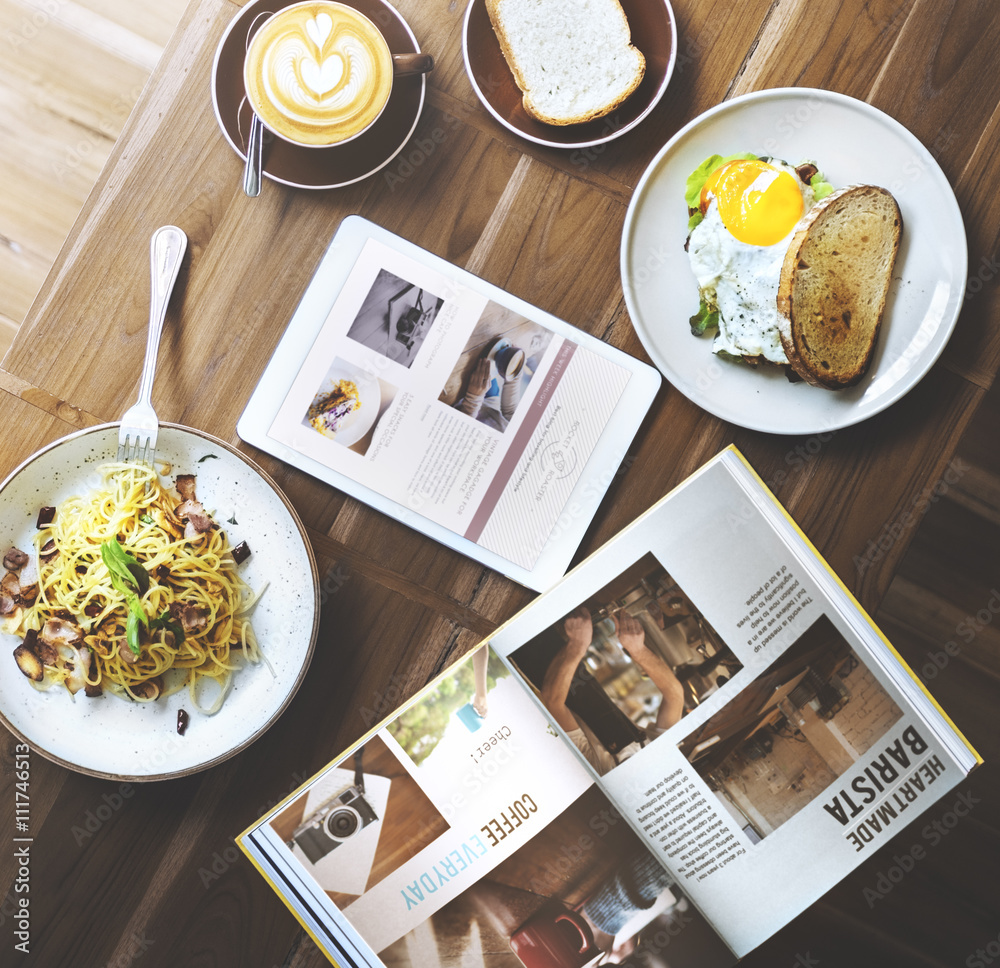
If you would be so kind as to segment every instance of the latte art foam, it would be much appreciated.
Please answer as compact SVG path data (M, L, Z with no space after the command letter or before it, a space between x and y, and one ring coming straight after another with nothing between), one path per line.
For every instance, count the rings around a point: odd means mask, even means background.
M349 139L364 130L379 116L391 92L393 77L392 56L385 41L373 23L354 9L332 2L308 2L292 5L268 20L253 37L245 63L245 79L248 98L263 122L275 132L295 142L312 145L330 145Z

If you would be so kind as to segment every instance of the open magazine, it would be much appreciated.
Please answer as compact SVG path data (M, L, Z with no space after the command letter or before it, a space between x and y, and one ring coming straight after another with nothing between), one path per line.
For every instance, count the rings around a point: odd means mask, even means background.
M734 447L713 459L375 729L243 833L237 841L332 961L343 966L509 965L513 968L580 968L626 957L638 945L677 968L729 965L772 935L958 783L980 760Z

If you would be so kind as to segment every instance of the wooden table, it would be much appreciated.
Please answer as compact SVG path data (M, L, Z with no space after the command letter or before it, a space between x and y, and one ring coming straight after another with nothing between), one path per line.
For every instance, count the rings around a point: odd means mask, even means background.
M875 610L912 535L921 514L1000 363L1000 305L995 286L1000 199L1000 5L936 0L805 2L677 0L680 58L665 100L640 127L576 165L567 151L537 148L507 132L478 104L464 71L460 44L463 5L442 0L399 0L398 7L437 61L416 138L434 150L414 150L403 178L375 176L345 189L313 192L267 183L257 200L242 196L240 163L215 126L208 79L217 40L239 5L229 0L192 1L0 371L0 471L5 474L36 448L74 429L117 418L134 398L146 336L148 236L161 223L179 224L191 240L161 348L154 402L161 418L200 427L236 443L235 423L338 222L348 213L359 213L635 355L644 355L625 308L618 272L620 229L632 189L655 152L681 125L723 99L761 88L797 85L832 89L870 102L904 123L934 154L955 188L968 230L970 282L957 332L930 374L901 402L857 427L808 438L773 437L723 424L665 385L586 537L580 554L593 550L723 446L735 441L866 607ZM529 592L267 456L253 453L284 489L306 522L324 578L323 624L311 672L290 708L263 738L224 765L181 780L127 787L73 773L32 755L31 955L13 953L11 902L16 874L10 850L2 852L0 963L46 966L317 966L323 960L270 889L233 846L232 836L531 598ZM959 964L1000 934L995 891L996 816L984 805L890 894L872 905L862 893L921 837L911 828L868 860L859 871L746 960L746 964ZM14 742L3 744L0 804L12 818ZM969 708L996 709L996 687L984 680L970 685ZM853 559L889 533L888 547L860 575ZM103 803L115 806L91 837L74 834ZM987 753L994 737L984 729L970 738ZM966 782L980 796L986 770Z

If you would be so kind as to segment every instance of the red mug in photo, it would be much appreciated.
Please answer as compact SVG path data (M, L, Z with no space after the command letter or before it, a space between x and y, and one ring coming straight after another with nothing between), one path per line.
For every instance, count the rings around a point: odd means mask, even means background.
M558 902L553 902L542 907L514 932L510 940L511 948L526 968L583 968L604 953L596 944L589 924L575 911Z

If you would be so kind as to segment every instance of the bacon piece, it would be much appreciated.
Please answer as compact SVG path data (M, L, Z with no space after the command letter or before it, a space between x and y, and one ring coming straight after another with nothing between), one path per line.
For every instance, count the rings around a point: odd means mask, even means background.
M174 511L175 515L185 523L185 538L191 539L210 530L214 527L214 522L196 496L195 475L188 474L177 476L175 483L176 488L183 502Z
M64 684L73 695L86 686L91 662L91 653L89 647L79 648L74 645L63 644L56 647L63 662L63 667L69 672Z
M38 593L38 574L35 560L31 557L21 568L18 574L20 589L19 600L21 604L30 605L35 599Z
M190 501L196 501L196 476L192 474L177 475L175 482L176 488L183 502Z
M7 571L0 582L0 615L6 616L14 614L17 610L20 596L20 582L16 572Z
M175 602L170 607L171 617L180 623L185 634L196 634L205 630L208 626L208 613L189 603Z
M7 571L0 580L0 591L5 594L16 600L20 598L21 590L19 577L17 573L12 571Z
M174 512L178 518L185 522L185 537L189 539L209 531L214 527L214 521L199 501L186 501L176 508Z
M65 618L53 617L46 621L39 636L41 641L58 649L61 646L77 646L83 639L83 631L78 624Z

